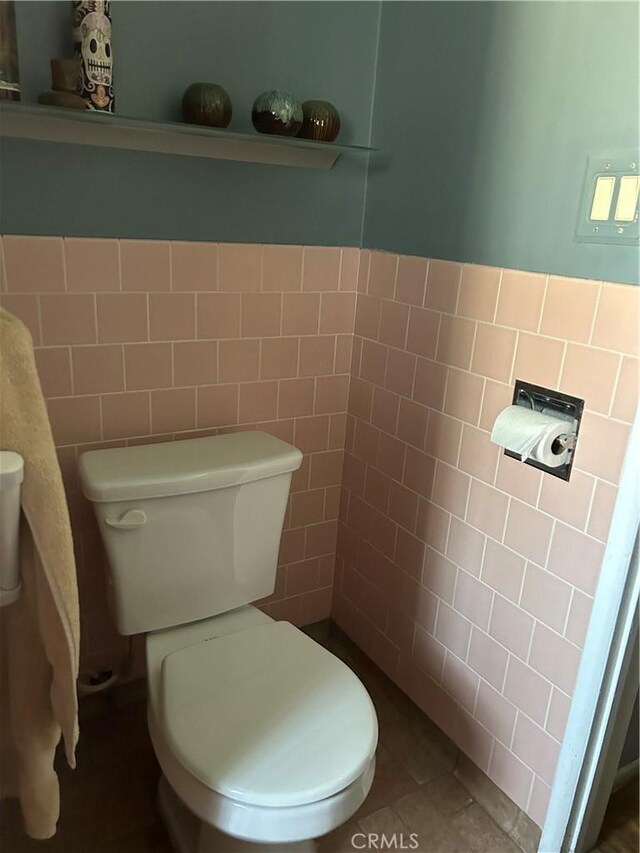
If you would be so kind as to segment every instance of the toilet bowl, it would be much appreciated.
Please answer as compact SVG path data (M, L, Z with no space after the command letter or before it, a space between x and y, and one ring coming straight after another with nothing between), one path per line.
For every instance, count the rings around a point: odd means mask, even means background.
M335 829L351 817L367 796L374 776L378 730L375 710L366 689L345 664L289 623L276 621L249 604L273 592L279 543L292 471L299 467L302 456L295 447L256 431L163 444L93 451L81 455L80 470L84 493L93 503L109 559L113 608L121 634L145 632L149 685L148 723L152 742L163 773L159 791L159 805L176 849L182 853L252 850L305 851L313 849L312 840Z

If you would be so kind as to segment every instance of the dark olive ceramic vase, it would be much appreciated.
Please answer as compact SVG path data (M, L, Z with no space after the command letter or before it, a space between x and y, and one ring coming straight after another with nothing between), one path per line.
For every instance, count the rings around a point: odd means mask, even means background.
M182 113L185 122L214 127L224 128L229 125L232 115L232 105L230 97L224 88L218 84L203 82L194 82L186 90L182 99Z
M296 99L288 93L278 90L271 90L263 93L256 98L252 110L252 121L257 131L261 133L288 136L296 136L302 124L303 116L302 108Z
M304 138L317 141L331 142L335 140L340 130L340 120L338 112L330 102L316 100L309 100L302 103L303 117L303 122L298 136Z

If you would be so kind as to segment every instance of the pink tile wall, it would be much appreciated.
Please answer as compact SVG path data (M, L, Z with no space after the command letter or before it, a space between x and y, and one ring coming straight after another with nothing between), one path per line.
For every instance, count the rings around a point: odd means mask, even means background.
M294 481L283 535L276 592L263 606L271 615L304 625L331 615L505 792L541 824L544 817L610 521L626 439L637 402L639 288L351 249L48 238L5 237L2 243L2 303L30 327L69 497L78 558L85 666L115 665L126 650L114 631L104 605L103 553L91 510L79 493L77 458L82 449L179 438L258 426L300 446L306 457ZM570 483L556 480L504 456L488 440L496 413L510 403L515 377L585 397L586 409Z
M545 813L598 576L629 427L637 401L640 288L363 251L358 289L333 611L333 617L511 798L541 825ZM510 402L516 377L586 398L586 409L570 482L560 481L502 455L488 438L496 414Z
M105 605L102 546L90 506L79 493L77 455L86 449L185 438L237 429L261 428L297 445L305 454L302 468L294 477L282 542L276 591L262 606L273 616L304 624L327 618L330 612L358 268L360 251L350 249L7 236L2 239L2 304L25 321L33 335L38 366L67 488L76 545L81 601L84 667L122 665L127 646L114 630Z

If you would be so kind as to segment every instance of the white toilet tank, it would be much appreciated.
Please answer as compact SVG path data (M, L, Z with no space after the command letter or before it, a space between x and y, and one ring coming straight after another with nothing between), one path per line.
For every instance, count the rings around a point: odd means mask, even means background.
M79 465L83 493L92 501L109 559L115 615L119 632L127 635L183 624L225 612L267 596L274 590L279 546L292 473L299 468L303 456L297 448L258 430L174 442L83 452Z

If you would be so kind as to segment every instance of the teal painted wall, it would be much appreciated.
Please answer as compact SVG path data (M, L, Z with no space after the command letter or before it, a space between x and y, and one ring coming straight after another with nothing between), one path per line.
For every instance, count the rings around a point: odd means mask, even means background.
M574 233L587 156L638 147L639 112L638 71L638 4L623 2L389 2L383 4L374 108L373 144L380 152L371 158L366 205L364 240L366 246L455 260L625 282L638 281L638 248L574 242Z
M344 155L331 172L264 166L17 140L3 140L0 155L0 228L6 233L18 233L359 245L361 239L367 155ZM285 88L301 99L320 98L332 101L343 117L339 142L367 144L369 138L380 6L376 3L344 2L144 2L129 0L113 3L116 111L123 115L154 119L180 120L180 100L185 87L194 80L207 80L224 84L233 100L234 114L230 130L251 130L250 109L256 95L268 88ZM23 2L16 3L23 101L36 102L38 93L50 88L49 57L71 55L69 2Z

